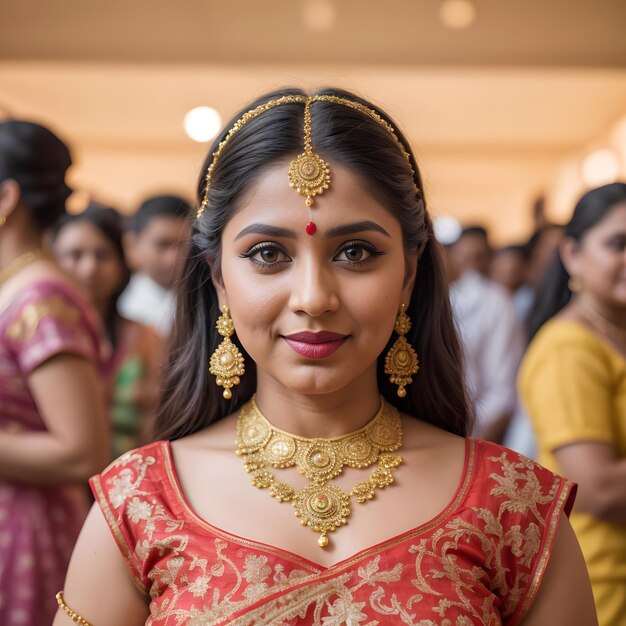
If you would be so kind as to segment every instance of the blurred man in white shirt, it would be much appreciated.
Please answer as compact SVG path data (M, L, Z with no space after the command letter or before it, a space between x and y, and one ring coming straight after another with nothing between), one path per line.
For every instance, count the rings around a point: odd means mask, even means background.
M174 317L175 294L174 285L180 277L183 247L190 237L190 204L178 196L163 195L151 197L144 201L131 221L131 227L125 236L125 248L131 264L136 271L119 301L120 312L124 317L150 326L165 338L169 335Z

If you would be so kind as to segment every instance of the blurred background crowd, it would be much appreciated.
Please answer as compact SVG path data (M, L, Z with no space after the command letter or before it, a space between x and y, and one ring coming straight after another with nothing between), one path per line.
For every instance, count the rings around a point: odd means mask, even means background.
M194 212L194 187L207 146L225 121L255 95L279 85L337 85L362 93L391 113L413 144L426 177L426 194L447 263L452 305L463 344L467 382L477 419L474 435L512 447L580 484L572 521L587 560L602 626L626 625L626 184L626 12L623 0L541 3L536 0L401 0L386 6L352 0L278 0L268 3L200 1L176 4L158 0L90 6L71 0L60 3L5 1L0 6L0 497L0 624L45 624L51 610L40 603L60 590L70 553L88 504L85 480L122 452L147 442L160 393L160 367L166 357L182 255Z

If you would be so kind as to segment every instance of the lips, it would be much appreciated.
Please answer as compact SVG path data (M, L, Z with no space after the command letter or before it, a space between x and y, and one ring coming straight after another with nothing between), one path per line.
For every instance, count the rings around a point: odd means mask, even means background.
M314 332L306 331L290 334L282 337L293 351L306 358L317 359L326 358L330 356L340 348L349 336L327 331Z

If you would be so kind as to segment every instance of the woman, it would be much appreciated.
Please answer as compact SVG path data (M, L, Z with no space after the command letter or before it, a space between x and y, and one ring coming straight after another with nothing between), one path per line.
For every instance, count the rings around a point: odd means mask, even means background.
M80 613L83 623L110 624L428 624L571 623L574 615L596 624L583 562L564 514L571 503L571 484L496 445L465 440L470 423L442 265L424 203L420 175L407 143L386 115L350 93L327 89L311 97L295 89L265 95L229 124L209 153L199 187L199 209L177 305L177 322L156 432L161 441L125 455L91 483L98 499L76 547L55 625L69 624L67 614ZM574 586L579 592L566 608L559 601ZM106 579L108 601L100 591Z
M104 351L96 316L52 260L42 251L42 233L64 213L65 201L70 192L65 183L65 174L72 161L67 147L48 129L28 122L15 120L0 122L0 623L4 626L49 626L57 608L50 594L63 581L73 546L89 508L84 482L107 463L108 449L103 395L97 370Z
M53 239L53 250L59 262L85 290L103 322L114 351L105 368L105 376L111 400L112 446L114 458L147 441L157 406L160 383L159 374L162 357L161 339L148 327L124 318L117 313L117 300L128 282L129 272L124 256L120 218L113 209L93 204L79 215L65 216L56 227Z
M531 320L534 338L521 368L519 381L522 400L530 415L537 438L540 462L579 483L579 495L572 522L587 561L601 626L623 626L626 613L626 184L614 183L590 191L581 198L565 231L558 257L548 272Z

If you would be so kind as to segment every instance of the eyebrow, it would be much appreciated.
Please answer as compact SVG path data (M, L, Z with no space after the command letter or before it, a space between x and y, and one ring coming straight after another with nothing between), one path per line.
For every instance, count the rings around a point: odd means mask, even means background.
M367 220L339 226L329 229L325 234L326 238L330 238L349 235L369 231L373 231L378 232L388 237L391 237L385 229L373 221ZM295 238L296 234L294 230L259 223L255 223L246 227L238 233L234 240L234 242L249 234L259 234L271 237L282 238Z

